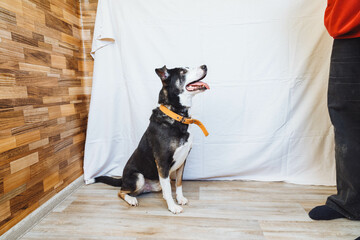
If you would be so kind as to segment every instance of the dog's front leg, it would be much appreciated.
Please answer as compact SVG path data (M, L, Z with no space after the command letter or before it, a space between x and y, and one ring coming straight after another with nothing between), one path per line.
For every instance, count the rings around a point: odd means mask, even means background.
M160 183L160 184L162 188L163 197L166 201L167 202L168 208L172 213L177 214L182 212L183 210L183 208L175 203L172 197L172 193L171 188L170 179L169 175L167 178L163 178L160 176L159 175Z
M176 171L176 199L178 203L178 204L182 205L186 205L188 203L188 199L183 196L182 185L182 180L185 163L185 161L182 166L178 169Z

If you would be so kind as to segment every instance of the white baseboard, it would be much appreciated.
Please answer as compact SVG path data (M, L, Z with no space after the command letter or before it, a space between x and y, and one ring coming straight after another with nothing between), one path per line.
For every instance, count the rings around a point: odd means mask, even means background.
M55 208L59 204L75 191L75 190L84 185L83 175L82 175L66 187L35 210L14 226L1 236L0 235L0 240L13 240L18 239L24 235L28 231L34 227L38 222Z

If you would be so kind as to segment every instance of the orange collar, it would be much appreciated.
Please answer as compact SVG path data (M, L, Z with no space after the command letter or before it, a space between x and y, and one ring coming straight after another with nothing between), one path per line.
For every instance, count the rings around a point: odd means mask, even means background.
M205 127L199 120L190 118L187 118L177 114L167 108L163 105L159 105L161 106L159 107L162 112L171 118L175 120L184 124L195 124L199 126L203 132L205 136L208 136L209 134Z

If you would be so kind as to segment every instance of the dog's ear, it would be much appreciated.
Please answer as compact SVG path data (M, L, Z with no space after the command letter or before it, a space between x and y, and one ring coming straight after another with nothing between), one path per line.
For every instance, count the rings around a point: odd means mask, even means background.
M159 76L162 81L165 81L169 76L168 70L165 65L161 68L159 68L155 69L156 74Z

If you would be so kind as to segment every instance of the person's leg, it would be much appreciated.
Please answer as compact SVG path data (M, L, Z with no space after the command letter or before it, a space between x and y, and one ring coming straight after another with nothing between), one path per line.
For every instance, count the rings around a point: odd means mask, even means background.
M317 207L310 211L309 215L312 219L319 220L328 220L343 217L355 220L360 220L360 38L354 39L338 39L334 40L333 49L331 59L330 73L328 95L328 107L330 116L335 132L335 151L337 184L337 194L329 197L325 205Z

